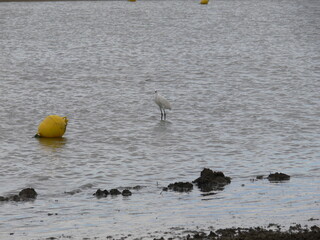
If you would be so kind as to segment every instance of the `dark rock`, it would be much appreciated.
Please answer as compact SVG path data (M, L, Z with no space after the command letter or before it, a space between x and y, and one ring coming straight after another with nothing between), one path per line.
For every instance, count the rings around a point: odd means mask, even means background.
M81 190L79 189L74 189L76 190L68 191L63 192L66 194L73 195L81 192Z
M212 196L218 194L215 192L211 192L209 193L204 193L200 195L202 196Z
M286 174L282 173L281 173L275 172L277 173L271 174L269 175L268 178L269 181L274 182L289 180L290 180L290 176Z
M214 232L211 231L208 235L201 232L197 233L192 237L189 235L183 239L194 240L206 240L210 239L215 240L259 240L300 240L305 239L312 240L316 240L320 239L320 228L316 226L311 227L310 230L307 228L302 228L298 225L299 226L292 226L288 231L281 231L278 229L274 230L266 229L261 227L247 228L232 228L220 229ZM290 229L294 229L294 231L290 230Z
M231 182L231 178L230 177L226 177L222 172L214 172L210 169L205 168L201 173L200 177L193 181L195 183L196 183L199 188L204 192L208 192L214 190L223 190L223 187Z
M210 239L215 239L213 238L217 237L217 234L212 231L211 230L208 236Z
M172 184L170 184L168 185L168 189L175 191L182 192L188 192L192 190L193 188L193 184L189 182L176 182Z
M316 232L320 233L320 227L319 227L315 225L313 226L311 226L310 229L312 232Z
M108 197L106 196L110 193L106 190L97 189L99 190L95 191L97 192L92 195L94 195L98 198L104 197Z
M132 194L132 192L130 190L126 189L122 191L122 195L125 196L131 196Z
M132 188L132 189L136 190L140 190L144 187L143 186L137 185L133 187Z
M206 237L206 234L201 232L199 233L194 234L193 239L202 239Z
M58 213L48 213L47 215L49 216L58 215Z
M33 188L27 188L25 189L24 189L19 192L19 196L21 199L22 200L31 200L36 198L38 194L37 193Z
M257 180L262 180L264 176L263 175L259 175L257 176L256 177Z
M162 191L168 191L168 187L164 187L163 186Z
M23 200L17 195L13 195L9 197L9 200L13 201L17 201L16 202Z
M226 228L224 229L219 229L216 231L216 235L217 234L221 236L232 238L232 236L236 235L237 231L236 228Z
M110 192L111 195L119 195L122 193L117 189L111 189Z
M290 226L289 228L289 232L298 232L302 230L302 228L301 224L297 224L293 226Z
M32 188L28 188L21 190L19 193L19 195L13 195L5 197L1 196L0 197L0 201L13 201L17 202L22 201L34 200L37 196L37 195L36 191Z
M9 198L7 197L0 196L0 202L3 201L9 201Z
M269 228L273 228L271 227L279 229L280 231L281 227L279 224L272 223L268 223L270 224L266 227Z

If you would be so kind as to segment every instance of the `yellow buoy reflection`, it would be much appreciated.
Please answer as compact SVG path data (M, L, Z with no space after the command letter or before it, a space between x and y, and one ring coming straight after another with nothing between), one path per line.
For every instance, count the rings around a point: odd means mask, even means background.
M201 0L200 3L201 4L208 4L209 0Z
M38 138L38 140L41 145L47 149L57 149L61 148L66 144L67 140L66 138L61 137L59 138Z
M62 117L57 115L49 115L40 123L38 127L38 131L36 135L36 137L53 138L58 138L63 136L66 130L67 124L68 124L68 120L66 117Z

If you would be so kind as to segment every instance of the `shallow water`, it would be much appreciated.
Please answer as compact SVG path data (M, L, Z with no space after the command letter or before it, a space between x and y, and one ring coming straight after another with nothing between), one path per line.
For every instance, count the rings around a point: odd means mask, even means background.
M118 238L125 236L150 238L167 233L182 234L185 229L240 226L266 226L271 222L287 226L293 223L312 225L320 223L309 218L319 218L320 176L320 80L320 2L315 0L257 1L212 1L205 6L189 1L142 1L60 2L0 3L0 79L1 83L0 92L0 196L15 194L25 187L34 187L39 195L35 202L0 202L0 237L14 239L41 239L49 237L105 237L109 235ZM191 181L197 178L204 167L222 171L232 178L232 183L214 195L205 196L196 188L190 193L162 192L162 187L176 181ZM41 120L52 113L70 118L65 138L58 140L32 138ZM129 197L110 197L98 199L91 195L99 188L133 187L138 185L143 186ZM152 100L155 88L171 102L173 110L168 112L166 121L160 121L160 112ZM271 183L267 180L249 181L259 175L266 175L277 170L292 176L289 182Z

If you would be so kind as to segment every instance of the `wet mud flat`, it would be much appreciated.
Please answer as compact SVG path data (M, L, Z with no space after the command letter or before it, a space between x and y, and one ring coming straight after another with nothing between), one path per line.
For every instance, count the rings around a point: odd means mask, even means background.
M320 240L320 228L316 225L309 227L303 227L299 224L293 225L288 228L290 229L284 229L279 225L270 223L267 227L234 228L224 228L213 230L213 227L210 227L206 230L198 230L176 229L179 230L183 230L182 233L175 233L176 228L172 227L170 231L163 234L164 236L160 236L159 237L160 233L154 234L150 234L146 236L140 237L134 237L131 235L124 236L119 238L114 237L109 235L96 237L98 236L85 237L81 238L67 235L63 235L58 237L49 237L45 240L66 239L81 239L85 240L98 239L121 240L129 239L140 240L148 239L159 240L172 240L176 239L183 240ZM157 237L154 235L158 235Z
M238 240L243 239L264 239L268 240L275 239L311 239L320 239L320 226L312 224L313 221L318 221L318 218L311 218L307 221L312 225L302 227L300 224L292 223L290 227L281 226L277 224L271 223L267 226L262 226L239 227L223 228L217 229L215 226L199 229L196 225L184 228L178 228L174 227L174 221L168 231L139 233L137 237L127 233L118 233L122 236L114 236L102 232L95 234L94 232L89 235L83 236L76 236L65 234L59 236L40 238L39 239L120 239L134 239L138 240L147 239L161 240L172 239L181 239L185 240L194 239L210 239L225 240L234 239ZM174 182L165 187L157 187L163 192L172 192L187 193L191 191L196 187L202 192L201 196L214 195L223 190L226 185L231 184L232 180L229 176L225 176L223 172L215 171L205 167L201 172L199 177L189 182ZM111 196L115 197L121 195L126 198L130 198L132 194L139 196L139 191L144 187L139 185L132 187L125 187L106 189L103 190L99 188L95 192L91 194L93 198L108 198ZM38 193L32 188L27 188L22 190L17 194L5 196L0 196L0 202L23 202L27 201L31 202L36 201ZM290 180L290 176L283 173L272 173L267 176L260 175L250 181L255 182L263 179L267 179L271 182L283 182ZM81 190L75 190L70 192L65 192L66 195L81 194ZM13 230L9 235L13 236L16 235ZM54 213L48 213L49 217Z
M209 239L216 240L262 240L303 240L301 239L315 240L320 238L320 228L315 225L309 228L307 227L303 227L299 224L292 226L286 231L282 231L280 226L273 224L269 224L269 226L265 228L261 227L241 228L231 228L219 229L215 231L210 231L209 233L197 232L192 235L189 234L181 239L192 240L198 239L201 240ZM270 229L274 226L278 227L275 229ZM164 239L163 237L159 239Z

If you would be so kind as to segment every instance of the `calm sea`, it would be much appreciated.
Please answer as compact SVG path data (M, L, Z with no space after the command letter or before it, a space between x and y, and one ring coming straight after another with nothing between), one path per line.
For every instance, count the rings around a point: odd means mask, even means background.
M18 2L0 2L0 196L15 194L25 187L34 187L39 197L33 202L0 202L0 239L26 239L104 237L151 238L158 235L183 234L185 230L240 226L267 226L270 222L286 226L295 223L311 225L319 224L320 212L320 4L317 0L211 0L208 5L200 5L198 0L154 1L139 0L135 3L124 1ZM177 181L191 181L197 178L204 167L223 172L232 178L232 183L213 195L205 195L196 188L190 193L162 192L162 187ZM31 138L37 131L37 126L46 116L53 114L68 116L69 124L63 139L55 140ZM138 185L142 187L138 190L134 189L131 197L120 196L97 199L92 194L98 189L133 187ZM160 111L153 101L155 89L173 104L165 121L160 121ZM267 175L274 172L282 172L291 175L290 182L270 183L267 179L252 181L258 175Z

